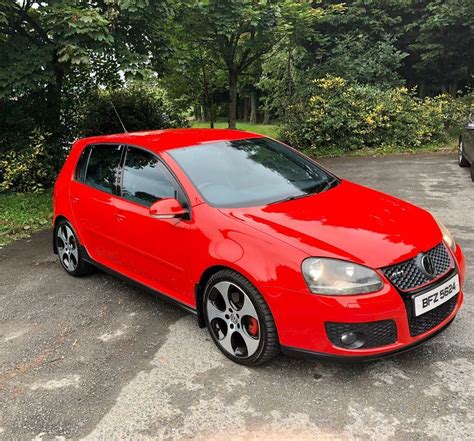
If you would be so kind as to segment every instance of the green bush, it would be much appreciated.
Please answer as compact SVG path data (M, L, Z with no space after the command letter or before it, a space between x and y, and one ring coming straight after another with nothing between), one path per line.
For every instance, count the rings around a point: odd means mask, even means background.
M117 110L125 126L128 131L152 130L179 127L187 127L188 123L182 110L173 102L168 99L164 91L160 89L135 86L109 91L100 90L93 93L80 110L81 115L79 132L85 136L119 133L124 132L113 108L112 103Z
M0 162L0 192L10 190L29 192L39 192L51 186L56 176L58 162L62 162L56 154L54 158L48 151L46 145L45 136L35 130L30 137L28 143L19 149L14 149L6 151L1 157Z
M412 92L403 87L384 90L372 85L350 84L341 77L328 76L313 81L308 90L289 109L287 120L283 126L280 134L281 138L298 148L323 152L340 151L352 151L364 148L388 148L392 147L412 149L429 144L446 142L447 138L446 123L447 117L445 113L447 106L441 98L416 98Z

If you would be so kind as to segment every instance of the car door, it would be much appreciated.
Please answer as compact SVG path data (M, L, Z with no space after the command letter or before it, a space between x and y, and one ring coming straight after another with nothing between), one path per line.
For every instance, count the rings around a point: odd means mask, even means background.
M115 258L119 249L118 245L114 239L115 209L114 200L118 191L117 182L122 151L122 146L115 144L106 144L104 145L92 145L85 148L82 153L76 170L75 177L71 182L70 193L75 225L79 231L82 243L86 248L90 256L98 262L108 266L113 266Z
M122 171L120 190L120 197L115 201L117 226L116 237L121 246L120 263L128 276L157 290L187 303L192 303L191 293L185 293L189 271L189 242L190 222L183 219L157 219L150 216L149 207L156 201L163 198L177 198L184 206L188 207L186 196L178 183L166 166L156 155L144 149L133 147L126 147Z

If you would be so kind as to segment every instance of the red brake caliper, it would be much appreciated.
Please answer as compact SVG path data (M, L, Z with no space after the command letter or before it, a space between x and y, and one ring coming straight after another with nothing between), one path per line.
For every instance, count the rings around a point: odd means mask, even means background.
M259 325L257 319L253 317L249 317L248 320L248 331L251 336L256 337L258 336L259 330Z

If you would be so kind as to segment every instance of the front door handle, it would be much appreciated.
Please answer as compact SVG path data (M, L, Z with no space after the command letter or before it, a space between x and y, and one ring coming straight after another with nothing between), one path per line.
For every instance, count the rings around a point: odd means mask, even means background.
M80 201L79 197L75 196L72 197L72 202L75 204L79 203Z

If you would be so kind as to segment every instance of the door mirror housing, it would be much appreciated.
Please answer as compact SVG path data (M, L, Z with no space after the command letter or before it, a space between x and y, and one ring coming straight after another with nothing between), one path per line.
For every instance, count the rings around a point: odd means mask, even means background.
M188 214L188 210L185 209L177 199L171 198L164 198L157 201L151 205L149 209L150 214L153 218L160 219L186 218Z

